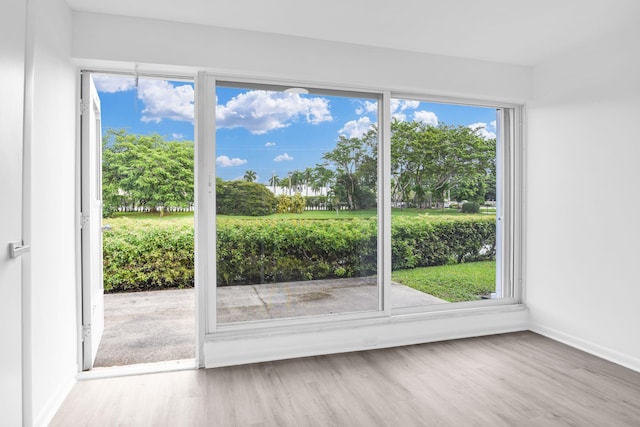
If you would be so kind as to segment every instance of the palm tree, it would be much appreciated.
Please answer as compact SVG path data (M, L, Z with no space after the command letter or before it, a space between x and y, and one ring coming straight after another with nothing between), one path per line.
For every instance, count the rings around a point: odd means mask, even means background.
M300 188L301 186L304 182L303 174L302 172L298 170L294 170L294 171L290 173L290 185L294 187L296 192L300 192Z
M257 176L256 172L252 170L247 170L244 175L243 178L244 180L249 182L253 182L256 180Z
M286 194L286 189L289 188L289 179L288 177L285 177L278 179L277 184L282 190L283 194Z
M333 179L334 175L333 171L329 169L324 165L317 164L315 168L315 173L314 186L318 189L327 188ZM325 192L328 193L328 190Z
M278 185L280 181L278 175L274 174L273 173L269 180L269 184L273 187L273 191L274 193L276 192L276 188Z
M313 168L309 167L307 167L302 173L302 178L303 176L304 183L306 190L305 189L306 194L305 194L308 198L309 194L309 187L311 186L314 179L314 172Z

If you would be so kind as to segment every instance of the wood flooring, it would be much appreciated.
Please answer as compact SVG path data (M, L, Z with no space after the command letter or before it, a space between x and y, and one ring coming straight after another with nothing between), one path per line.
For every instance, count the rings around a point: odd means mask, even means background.
M640 426L640 373L622 367L530 332L508 334L369 351L297 359L232 367L81 381L77 383L52 422L54 426L445 426Z

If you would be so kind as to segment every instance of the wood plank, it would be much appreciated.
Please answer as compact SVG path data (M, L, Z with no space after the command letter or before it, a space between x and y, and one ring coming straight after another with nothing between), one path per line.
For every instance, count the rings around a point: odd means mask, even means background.
M496 426L531 425L535 426L574 425L640 426L640 374L531 332L516 333L379 350L313 357L232 367L82 381L76 385L53 420L52 425L195 426L203 425L228 426L440 426L461 425Z

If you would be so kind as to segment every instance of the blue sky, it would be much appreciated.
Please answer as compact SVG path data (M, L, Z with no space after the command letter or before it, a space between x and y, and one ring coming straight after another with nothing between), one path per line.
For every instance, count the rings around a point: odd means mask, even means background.
M322 162L322 154L333 149L340 135L356 138L377 122L377 105L372 99L317 95L302 95L244 89L218 87L216 114L217 125L216 144L217 175L225 179L240 179L249 168L257 173L259 182L266 183L273 173L281 177L296 169L303 170ZM93 75L101 101L103 133L109 128L124 129L131 133L142 134L158 133L167 140L193 140L193 102L194 92L192 83L143 78L137 79L127 76ZM393 99L392 114L397 120L418 121L434 125L441 123L480 127L479 131L487 138L495 137L495 109Z

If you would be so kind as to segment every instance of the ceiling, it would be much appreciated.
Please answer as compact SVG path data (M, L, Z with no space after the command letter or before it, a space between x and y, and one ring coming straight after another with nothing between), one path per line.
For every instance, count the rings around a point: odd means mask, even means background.
M395 0L326 0L311 2L299 0L66 0L73 10L156 19L288 35L373 46L531 66L602 36L619 27L640 24L640 1L636 0Z

